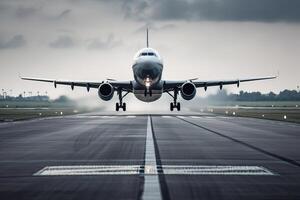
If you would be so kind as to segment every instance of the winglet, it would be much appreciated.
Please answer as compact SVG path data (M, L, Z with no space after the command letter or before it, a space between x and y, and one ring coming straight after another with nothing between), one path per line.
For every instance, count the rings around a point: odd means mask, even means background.
M147 47L148 49L149 45L149 39L148 32L148 28L147 26L146 34L146 38L147 42L146 40Z

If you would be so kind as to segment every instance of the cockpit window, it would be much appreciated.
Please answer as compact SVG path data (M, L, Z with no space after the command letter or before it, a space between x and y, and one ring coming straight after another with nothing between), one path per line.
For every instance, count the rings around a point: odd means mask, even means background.
M152 52L148 52L148 55L151 56L156 56L156 54Z
M139 56L139 57L142 56L156 56L156 54L152 52L142 52Z

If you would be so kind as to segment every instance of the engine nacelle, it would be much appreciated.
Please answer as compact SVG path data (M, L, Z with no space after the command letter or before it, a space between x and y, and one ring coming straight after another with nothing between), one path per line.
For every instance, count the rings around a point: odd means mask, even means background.
M114 90L113 86L109 83L103 83L99 86L98 91L98 95L102 100L107 101L111 100L112 99L114 94Z
M188 82L184 83L181 87L181 94L182 98L186 100L190 100L194 98L196 94L196 86L191 82Z

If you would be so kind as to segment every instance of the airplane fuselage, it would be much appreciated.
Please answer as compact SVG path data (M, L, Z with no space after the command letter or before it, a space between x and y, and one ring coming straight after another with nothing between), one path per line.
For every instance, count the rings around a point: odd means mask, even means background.
M163 69L163 62L160 56L154 49L150 48L143 48L138 52L134 58L134 62L132 66L133 73L135 81L133 83L133 92L137 99L146 102L151 102L156 100L160 98L163 92L163 84L161 80Z

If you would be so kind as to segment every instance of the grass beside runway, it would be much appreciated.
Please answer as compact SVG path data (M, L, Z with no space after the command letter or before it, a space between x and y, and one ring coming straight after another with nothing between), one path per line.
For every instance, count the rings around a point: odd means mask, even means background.
M0 122L5 122L23 120L40 118L45 117L49 117L60 116L76 114L80 113L87 112L87 111L83 109L69 108L0 108Z

